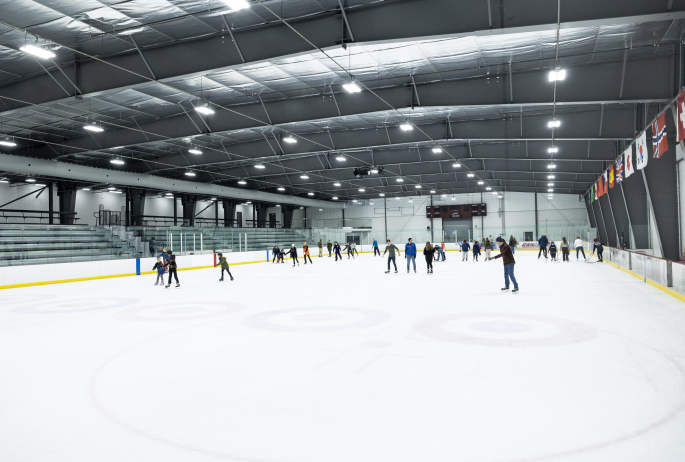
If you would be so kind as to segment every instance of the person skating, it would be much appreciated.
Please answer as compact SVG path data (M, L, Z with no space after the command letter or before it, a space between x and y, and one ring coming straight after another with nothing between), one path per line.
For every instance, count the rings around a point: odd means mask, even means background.
M284 258L285 260L285 253L284 249L279 249L279 252L276 264L280 263L283 264L285 263Z
M478 261L478 259L481 253L480 251L481 247L479 242L476 240L474 240L473 245L473 262Z
M560 245L562 254L562 260L568 262L569 260L569 252L570 254L569 248L569 244L565 237L562 237L562 240Z
M280 250L278 246L274 246L273 250L272 248L273 256L272 263L276 262L277 263L279 259L280 254Z
M320 239L318 243L319 254L319 258L323 257L323 246L322 239Z
M161 257L157 257L157 261L155 265L153 266L152 271L157 270L157 279L155 283L155 285L164 285L164 276L166 269L166 264L164 260L163 261Z
M309 247L306 242L304 242L303 249L303 257L304 263L306 266L307 262L308 257L311 264L313 264L309 252Z
M538 241L540 251L539 249L538 259L539 259L541 254L544 254L544 257L547 258L547 246L549 242L548 239L545 234L543 234Z
M598 262L603 262L603 246L601 242L597 239L595 238L593 242L593 253L596 249L598 258Z
M470 247L469 243L465 240L464 239L460 245L462 252L462 261L468 261L468 254ZM474 244L474 252L475 250L475 242Z
M216 253L219 257L219 261L221 269L221 277L219 281L224 281L224 271L226 271L230 278L232 282L234 279L231 273L230 274L229 266L227 262L226 257L223 256L222 253Z
M374 238L372 245L372 246L374 250L374 257L375 257L377 253L380 257L381 255L377 240Z
M158 256L162 258L162 260L166 261L168 262L170 258L166 248L163 248L161 253Z
M297 266L299 266L299 261L297 257L297 250L294 244L291 244L291 247L289 251L284 254L286 255L290 254L293 262L293 266L294 268L297 263Z
M576 239L574 242L574 246L576 250L576 254L577 260L578 262L578 256L579 252L581 252L585 261L586 257L584 253L583 242L578 235Z
M328 239L327 245L327 249L329 253L329 257L331 257L333 246L332 242L329 240Z
M514 254L517 246L517 240L512 236L514 235L510 235L509 244L510 247L512 251L512 254Z
M425 246L423 252L427 265L427 274L433 273L433 261L435 250L431 243L427 241Z
M440 248L441 246L441 251L442 261L445 261L446 257L445 243L443 242L442 241Z
M177 275L177 268L176 257L170 249L168 252L169 256L169 262L168 264L169 274L168 285L167 283L166 288L170 287L172 280L172 275L176 282L176 287L181 287Z
M341 253L341 248L337 241L336 241L333 247L333 249L335 253L335 260L337 263L338 259L339 258L341 262L342 261L342 257L340 251Z
M354 257L355 254L358 255L358 253L356 249L356 244L353 240L351 243L352 253Z
M395 257L395 252L400 253L399 249L388 239L386 242L385 250L382 256L383 258L385 255L385 253L388 253L388 269L385 274L390 273L390 263L392 262L395 269L395 273L398 273Z
M485 261L487 261L492 260L491 253L493 245L489 238L486 238L484 247L485 251L485 257L486 257Z
M503 258L505 283L505 287L501 291L509 291L510 278L514 286L512 293L518 293L519 289L517 282L514 276L514 272L515 262L513 254L509 245L505 242L503 238L499 237L498 236L497 241L500 245L500 254L494 257L494 259Z
M549 251L551 259L551 261L557 261L557 248L554 242L555 241L551 241L548 251Z
M353 258L355 258L354 256L353 249L351 243L349 243L342 249L343 251L347 250L347 255L349 260L351 256Z
M407 260L407 274L410 270L410 265L413 261L414 272L416 273L416 263L415 259L417 251L416 247L411 238L409 238L407 244L405 244L405 257Z

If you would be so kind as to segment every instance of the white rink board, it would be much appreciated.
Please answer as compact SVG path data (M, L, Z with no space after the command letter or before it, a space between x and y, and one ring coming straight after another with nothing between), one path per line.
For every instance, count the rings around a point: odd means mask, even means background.
M400 274L384 274L385 261L366 253L354 260L313 257L313 266L263 263L231 266L234 282L219 282L219 268L179 272L180 289L154 287L155 275L0 290L0 460L28 462L249 461L280 462L440 462L467 461L682 462L685 458L682 436L685 432L685 311L679 300L607 264L564 263L546 262L534 252L516 252L516 274L522 293L502 293L502 261L461 262L461 254L449 252L446 262L435 263L435 274L427 275L422 255L417 262L418 272L407 274L404 257L400 258Z

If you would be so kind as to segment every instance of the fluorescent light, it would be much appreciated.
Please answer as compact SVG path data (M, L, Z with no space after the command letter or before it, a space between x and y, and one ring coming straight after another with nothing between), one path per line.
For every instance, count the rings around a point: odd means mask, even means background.
M108 192L111 192L109 193L122 194L122 192L120 191L113 190Z
M189 153L197 155L201 155L203 152L201 150L193 148L188 150Z
M550 179L554 179L555 177L555 175L548 175L548 177L546 178Z
M190 142L190 138L188 137L184 137L182 140L186 142Z
M197 106L199 107L195 107L196 112L207 115L210 115L215 113L216 112L207 106Z
M309 179L309 176L305 174L304 174L299 177L302 179Z
M442 194L441 197L443 197L443 198L448 196L446 194Z
M259 169L265 169L265 166L261 164L257 164L253 166L256 168Z
M114 190L116 190L116 187L108 187L107 189L111 191Z
M341 161L346 161L346 158L343 156L341 155L336 157L336 160Z
M119 32L118 31L118 35L132 35L141 32L145 30L145 27L141 27L137 28L126 30Z
M365 192L365 189L364 188L360 188L359 191L360 192Z
M332 200L338 200L338 198L339 197L336 196L332 197Z
M56 55L50 51L43 48L32 45L26 45L22 47L21 46L20 50L28 54L38 57L42 59L51 59L56 57Z
M498 195L498 199L499 197L500 199L504 197L502 195Z
M550 187L555 185L553 184L555 183L548 183L548 187L549 185Z
M90 188L83 188L80 190L85 191L90 191Z
M276 207L281 207L281 205L277 204Z
M459 163L455 163L451 165L455 168L457 168L461 166Z
M36 180L31 178L27 178L25 181L30 183L34 183Z
M97 125L93 124L85 124L83 128L90 131L97 132L103 132L104 130L103 128Z
M190 176L193 177L197 175L193 172L185 172L185 173L186 176Z
M468 173L467 176L470 177L474 177L474 174L472 173Z
M355 203L359 201L356 200L351 201Z
M417 189L421 189L422 186L420 185L415 185L416 190Z
M342 185L339 183L334 183L335 188L336 187L340 187Z
M400 200L400 198L398 197L394 198L397 200Z
M558 148L556 147L551 147L549 148L548 149L548 153L556 153L558 152Z
M13 147L17 146L16 143L8 140L0 140L0 145L6 146Z
M355 80L353 80L349 82L342 85L344 89L345 90L350 93L358 93L362 91L361 87L357 84Z
M560 127L560 121L555 119L553 120L548 122L548 126L549 128L553 128Z
M380 197L384 197L386 195L384 193L380 193L379 195Z
M400 125L400 129L404 131L409 131L413 130L413 126L410 123L406 122Z
M41 184L36 183L33 185L39 187L43 187L47 186L45 184Z
M323 209L319 209L319 211L323 211Z
M549 169L554 169L556 167L555 164L551 164L549 165L548 166Z
M482 185L485 183L482 181L478 181L477 185L478 183L478 185Z
M285 188L281 187L279 187L278 190L281 191L285 191Z
M435 190L431 190L430 192L431 194L435 194L437 192Z
M250 8L250 4L245 0L223 0L225 4L229 6L233 11L235 11L243 9Z
M493 194L497 195L498 193L497 192L493 192Z
M397 177L396 182L402 182L405 181L401 178L398 178Z
M238 184L242 185L246 185L248 183L244 180L240 180L239 179Z
M548 189L548 192L553 192L553 189Z
M489 191L493 189L490 187L486 187L486 191L487 190Z
M118 165L123 165L125 162L123 160L119 159L112 159L111 158L110 163Z
M314 193L313 192L309 192L308 195L310 196L314 196Z
M371 168L370 173L374 174L378 174L378 169L374 169L376 168L372 169Z
M288 136L284 138L283 137L283 141L290 144L293 144L297 142L296 138L292 136Z
M564 80L566 75L566 71L563 69L558 69L551 71L549 74L549 81L560 81Z
M434 153L438 153L442 152L442 148L441 148L437 146L432 149L433 154Z

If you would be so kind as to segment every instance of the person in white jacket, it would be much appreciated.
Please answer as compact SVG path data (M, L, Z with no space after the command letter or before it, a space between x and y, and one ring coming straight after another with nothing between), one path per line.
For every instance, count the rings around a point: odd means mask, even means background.
M574 242L574 246L576 250L576 254L577 260L578 262L578 254L579 250L583 255L584 260L586 257L584 253L583 245L583 241L578 236Z

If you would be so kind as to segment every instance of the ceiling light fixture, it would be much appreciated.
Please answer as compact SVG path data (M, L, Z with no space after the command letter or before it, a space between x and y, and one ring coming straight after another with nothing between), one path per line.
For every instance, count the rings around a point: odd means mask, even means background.
M302 179L309 179L309 176L305 174L304 174L299 177Z
M247 183L246 181L241 179L241 181L240 179L237 183L241 185L246 185Z
M553 184L555 183L548 183L548 187L549 185L550 187L555 185Z
M90 191L90 188L83 188L80 190L85 191Z
M416 190L417 189L421 189L423 187L420 185L415 185Z
M433 154L434 153L440 153L442 152L442 148L438 146L434 147L432 149Z
M413 125L407 122L405 122L400 125L400 129L404 131L409 131L413 130Z
M379 170L375 168L372 168L369 172L372 174L378 174L379 172Z
M563 69L558 69L560 68L553 70L549 73L549 80L550 82L555 81L560 81L564 80L566 75L566 71Z
M341 185L341 184L336 182L335 184L334 182L334 186L336 187L340 187Z
M122 194L122 191L121 191L112 190L108 192L112 193L117 194Z
M20 48L20 50L25 53L38 57L42 59L51 59L56 57L56 55L50 51L40 47L32 45L26 45Z
M119 35L132 35L141 32L145 30L145 27L140 27L138 28L130 29L122 31L117 33Z
M308 195L310 196L314 196L314 193L313 192L309 192Z
M358 201L356 199L351 202L357 203Z
M116 187L108 187L107 189L111 191L114 190L116 190Z
M265 166L261 164L257 164L253 166L256 168L259 169L265 169Z
M490 187L486 187L486 191L487 190L489 191L493 189Z
M280 188L279 186L278 191L285 191L285 188L281 187Z
M397 177L396 182L402 182L405 181L401 178L398 178Z
M332 197L332 200L338 200L338 198L339 197L336 196Z
M95 132L103 132L104 130L103 128L97 125L93 124L85 124L83 128L90 131Z
M478 185L482 185L485 183L482 181L478 181L477 185L478 183Z
M459 163L455 163L451 165L455 168L457 168L461 166Z
M230 7L233 11L238 11L238 10L250 8L250 4L245 0L223 0L226 5Z
M553 189L548 189L548 192L553 192Z
M188 176L193 177L197 175L193 172L185 172L185 175Z
M195 107L196 112L207 115L210 115L215 113L215 111L205 105L206 106L201 106Z
M471 178L475 176L474 175L473 173L468 173L467 176Z
M498 193L497 192L493 192L493 194L497 195Z
M558 148L556 147L551 147L549 148L548 149L548 153L556 153L558 152Z
M5 140L0 140L0 145L11 147L13 147L17 146L16 143L7 139Z
M498 195L498 199L499 197L500 199L504 197L502 195Z
M431 190L430 192L431 194L435 194L437 192L435 190Z
M365 189L364 188L360 188L359 191L360 192L365 192Z
M380 193L379 196L381 197L385 197L385 194L384 193Z
M548 127L551 128L555 128L560 127L560 121L556 119L553 120L548 122Z
M123 165L125 163L122 159L118 158L115 158L110 160L110 163L117 165Z
M356 80L353 76L350 81L342 85L345 91L349 93L358 93L362 91L361 87L356 83Z
M548 175L548 177L546 178L550 179L554 179L555 177L555 175Z
M283 139L284 142L291 144L297 143L297 141L295 137L288 135L290 136L288 136L284 138Z
M201 150L194 148L193 149L189 149L189 153L197 155L201 155L203 152Z
M346 161L346 158L344 156L340 155L336 157L336 160L339 161Z
M555 164L549 164L548 167L550 169L554 169L556 167Z

